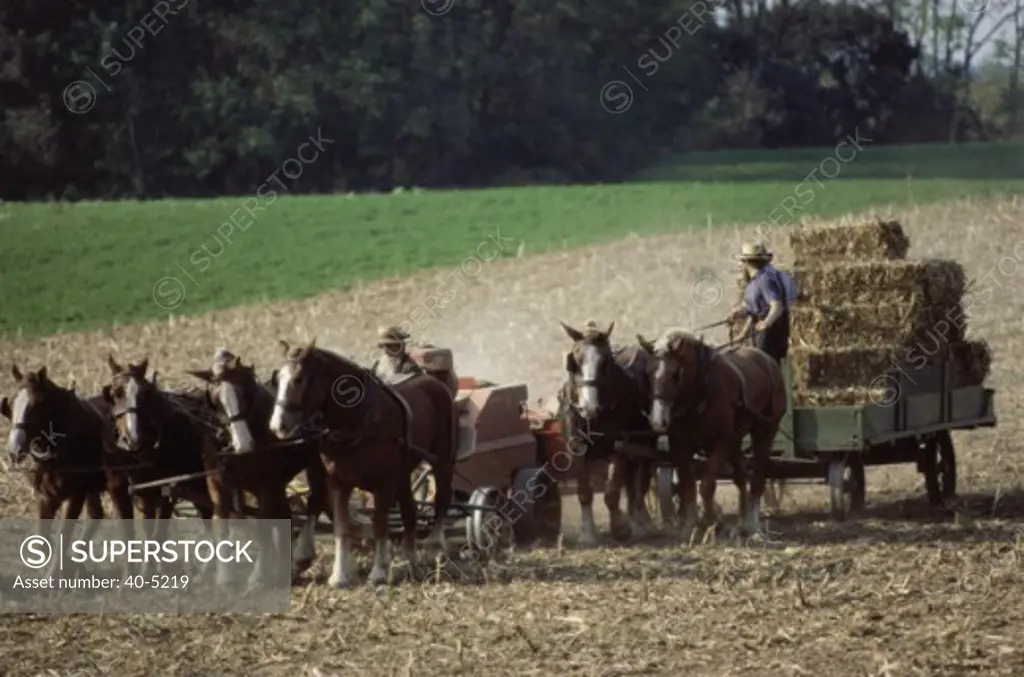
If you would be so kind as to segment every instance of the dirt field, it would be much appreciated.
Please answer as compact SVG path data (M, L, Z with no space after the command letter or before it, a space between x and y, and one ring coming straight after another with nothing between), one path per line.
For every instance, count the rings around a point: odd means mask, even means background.
M624 548L610 544L588 552L573 547L576 499L567 499L565 547L512 554L503 564L455 575L455 586L403 583L388 595L368 589L335 592L323 582L324 558L314 567L313 581L295 589L293 611L282 615L5 617L0 620L0 675L184 675L549 675L1024 675L1024 562L1024 468L1020 420L1024 394L1018 384L1024 309L1024 272L1016 271L1024 256L1024 201L960 203L899 213L912 242L910 255L956 258L989 294L975 306L969 336L988 339L993 350L999 429L956 435L961 517L927 510L921 479L912 466L868 470L868 514L856 523L837 524L825 515L827 496L822 486L791 489L781 512L768 521L769 543L718 543L687 549L667 535ZM500 381L525 380L534 397L554 393L568 340L556 321L616 320L615 336L626 342L676 324L695 326L719 319L732 298L727 256L749 232L703 231L653 239L633 239L588 250L485 265L417 337L454 348L458 373ZM266 373L280 360L276 340L318 337L318 344L367 359L377 325L405 320L448 273L444 272L304 300L88 334L0 344L0 355L25 369L48 365L52 378L92 393L107 376L107 352L126 360L148 356L166 386L190 384L182 370L206 366L218 346L226 345ZM20 486L0 499L0 516L29 515L28 488ZM718 494L728 512L734 505L734 488L722 483ZM781 237L773 243L779 263L787 263L788 251ZM10 397L13 384L5 365L0 391ZM712 279L717 267L726 301Z

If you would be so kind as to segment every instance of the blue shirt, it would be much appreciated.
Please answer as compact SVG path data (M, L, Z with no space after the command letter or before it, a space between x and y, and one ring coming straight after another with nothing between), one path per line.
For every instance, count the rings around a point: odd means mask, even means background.
M747 285L744 292L744 302L748 313L758 319L763 319L769 313L769 304L774 301L782 302L784 311L788 311L791 290L784 280L782 273L769 264L756 272Z

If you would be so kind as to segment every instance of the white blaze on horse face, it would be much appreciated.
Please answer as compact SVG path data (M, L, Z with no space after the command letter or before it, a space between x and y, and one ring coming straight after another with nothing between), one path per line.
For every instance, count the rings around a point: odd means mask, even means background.
M595 346L585 345L580 367L582 380L586 383L580 386L579 393L578 408L587 416L594 416L598 409L598 389L596 383L601 356L599 351Z
M655 398L652 405L652 409L650 415L650 421L653 428L659 432L667 430L670 416L670 406L663 398ZM661 381L666 377L667 369L666 364L664 359L660 357L654 379L655 387L660 389Z
M9 434L8 443L8 451L11 456L17 456L27 443L27 433L23 428L17 427L19 424L24 425L27 412L29 400L28 392L24 389L20 389L14 399L11 414L12 428Z
M233 446L237 453L246 453L252 450L253 440L247 422L243 419L232 421L229 425ZM241 414L238 394L234 385L228 382L221 382L219 389L219 399L227 417L233 418Z
M293 379L293 375L291 366L290 363L279 370L277 395L269 426L270 430L279 438L283 438L287 437L290 427L287 420L287 413L280 403L287 401L286 398L289 393L290 386Z
M136 444L140 444L140 436L138 416L136 410L138 405L139 385L134 377L128 380L125 389L125 396L126 408L130 411L126 415L127 434L131 443Z

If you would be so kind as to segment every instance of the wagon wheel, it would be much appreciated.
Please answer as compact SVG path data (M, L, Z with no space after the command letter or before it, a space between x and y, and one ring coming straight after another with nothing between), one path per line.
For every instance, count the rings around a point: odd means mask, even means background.
M513 480L506 512L516 516L511 520L514 532L516 544L520 546L531 545L538 541L542 544L549 545L556 543L561 531L561 499L557 484L552 479L542 468L524 468L517 471Z
M852 456L847 459L830 462L828 472L828 483L830 495L830 506L833 517L838 521L845 521L851 514L863 509L865 502L865 472L862 459L856 456Z
M927 495L932 506L940 507L948 500L954 498L956 494L956 463L954 447L950 433L946 430L937 434L926 443L923 453L922 471L925 477Z
M436 494L436 480L432 468L429 464L424 462L419 465L412 473L412 478L413 496L416 501L426 502L430 502L434 501Z
M470 513L465 522L467 544L486 558L491 558L511 545L514 538L513 526L500 511L503 506L502 493L495 487L486 486L475 489L466 505Z

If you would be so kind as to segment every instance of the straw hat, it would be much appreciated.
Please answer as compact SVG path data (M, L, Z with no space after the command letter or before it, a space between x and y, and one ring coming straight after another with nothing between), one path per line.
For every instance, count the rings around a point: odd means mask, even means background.
M389 346L402 346L410 337L400 326L391 326L389 327L380 327L378 330L378 346L382 347Z
M742 245L740 256L740 261L746 262L765 261L771 261L774 255L760 242L747 242Z

